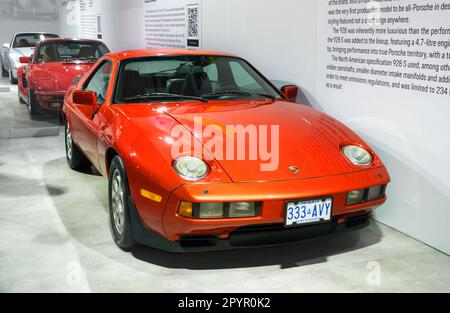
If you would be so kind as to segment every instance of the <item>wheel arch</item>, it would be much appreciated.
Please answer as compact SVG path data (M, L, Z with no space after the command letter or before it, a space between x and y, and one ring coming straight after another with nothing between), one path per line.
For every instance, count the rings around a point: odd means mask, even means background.
M112 147L109 147L106 152L105 155L105 163L106 173L107 177L109 177L110 165L115 156L120 156L118 152Z

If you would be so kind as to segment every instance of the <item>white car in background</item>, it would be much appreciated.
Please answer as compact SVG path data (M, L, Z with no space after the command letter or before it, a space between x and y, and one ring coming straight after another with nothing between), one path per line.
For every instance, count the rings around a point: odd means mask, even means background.
M2 46L1 57L1 69L3 77L9 76L11 84L17 84L17 69L22 65L20 62L20 57L25 56L29 57L33 54L36 44L40 41L50 38L58 38L59 36L55 34L48 33L42 32L35 32L31 33L19 33L15 34L11 42L12 43L6 43Z

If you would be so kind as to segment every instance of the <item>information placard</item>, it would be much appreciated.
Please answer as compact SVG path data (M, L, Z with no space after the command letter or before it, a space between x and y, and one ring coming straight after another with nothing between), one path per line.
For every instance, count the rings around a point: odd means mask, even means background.
M389 90L426 94L450 99L450 1L443 1L385 0L376 2L331 0L326 2L326 6L321 9L323 28L320 48L321 56L322 87L350 93L354 88L371 87L377 92ZM323 7L326 1L321 1Z
M160 47L167 48L201 48L201 0L173 0L169 1L155 0L144 0L144 5L145 41L146 48L156 48Z
M79 0L80 8L80 37L88 39L102 39L102 0Z

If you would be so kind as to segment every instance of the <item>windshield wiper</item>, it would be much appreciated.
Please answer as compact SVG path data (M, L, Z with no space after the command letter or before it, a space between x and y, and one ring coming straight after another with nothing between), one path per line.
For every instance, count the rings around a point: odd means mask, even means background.
M98 60L98 58L93 56L91 57L83 57L78 59L83 61L86 60L91 61L89 60L96 61Z
M64 58L63 60L65 63L81 61L96 61L99 59L96 57L85 57L81 58L74 57L70 58Z
M224 91L224 92L205 94L201 96L206 97L211 97L229 95L237 95L250 96L255 95L273 100L275 100L275 97L271 95L256 92L246 91L240 91L235 90L231 91Z
M204 102L208 102L208 99L201 97L189 96L176 94L164 93L148 93L146 94L138 95L131 97L126 98L123 100L127 101L131 101L148 99L155 98L172 98L183 99L194 100Z

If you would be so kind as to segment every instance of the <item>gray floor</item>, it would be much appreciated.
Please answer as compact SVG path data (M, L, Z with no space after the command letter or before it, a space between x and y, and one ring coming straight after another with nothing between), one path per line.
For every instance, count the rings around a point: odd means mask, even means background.
M53 137L0 140L0 292L90 292L266 292L358 292L367 291L382 292L425 291L450 292L450 260L448 256L383 225L375 223L367 229L333 238L323 239L278 248L183 255L175 255L143 247L131 253L122 252L112 242L108 225L106 182L102 177L72 171L67 167L64 155L63 136Z
M31 119L29 113L25 104L20 104L18 100L18 85L10 85L9 80L6 78L0 77L0 139L28 137L35 137L53 135L57 135L58 131L57 127L59 123L59 119L58 115L44 115Z

